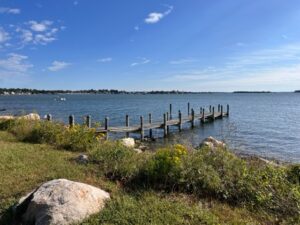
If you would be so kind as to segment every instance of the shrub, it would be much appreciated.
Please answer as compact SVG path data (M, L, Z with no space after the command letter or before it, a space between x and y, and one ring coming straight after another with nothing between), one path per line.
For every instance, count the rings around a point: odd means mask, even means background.
M91 160L99 165L99 169L108 177L112 179L118 179L124 182L126 182L135 177L136 177L142 166L147 159L147 153L139 154L132 149L126 147L118 142L109 141L105 141L100 143L98 147L93 149L89 152L90 154Z
M149 159L143 172L146 177L148 178L148 182L155 184L163 185L165 187L176 185L179 179L182 163L187 154L187 149L183 146L178 144L173 146L164 148L157 150L153 156Z
M85 126L77 125L71 128L67 127L60 123L55 122L43 121L32 121L21 119L16 120L12 120L4 121L0 123L0 128L7 130L15 135L18 140L33 143L46 143L54 146L58 148L63 148L67 150L74 151L85 151L88 149L93 147L98 142L96 134L94 129L89 129Z

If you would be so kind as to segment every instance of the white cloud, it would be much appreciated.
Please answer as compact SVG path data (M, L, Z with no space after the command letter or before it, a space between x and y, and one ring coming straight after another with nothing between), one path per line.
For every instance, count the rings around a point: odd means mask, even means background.
M140 65L146 64L150 62L150 60L146 58L140 58L142 59L138 62L133 62L130 66L132 67Z
M9 35L1 26L0 28L0 43L3 43L7 41L8 39L9 41Z
M158 22L166 16L170 14L172 11L174 7L172 6L167 6L168 8L169 9L164 12L160 13L161 12L153 12L149 13L147 18L145 18L144 22L148 24L154 24Z
M199 61L198 60L191 58L184 58L182 59L175 60L168 62L171 64L177 65L182 64L187 64L195 62Z
M16 32L20 33L19 39L20 38L21 39L21 43L22 47L29 44L40 45L46 45L56 40L57 40L56 35L58 31L63 29L62 27L60 28L53 27L53 22L48 20L45 20L40 22L34 21L30 21L24 24L28 27L22 27L18 26L16 29Z
M110 57L105 57L107 58L102 58L97 60L97 62L106 63L107 62L111 62L112 60L112 58Z
M134 28L134 30L138 31L140 29L138 25L137 24Z
M52 21L45 20L40 22L34 21L29 21L28 23L30 26L31 30L35 31L36 32L43 32L47 30L53 23Z
M66 68L67 67L71 65L71 63L69 63L62 61L53 61L52 65L48 67L48 71L49 70L53 72L61 70Z
M1 13L4 14L20 14L21 10L17 8L2 7L0 7L0 15Z

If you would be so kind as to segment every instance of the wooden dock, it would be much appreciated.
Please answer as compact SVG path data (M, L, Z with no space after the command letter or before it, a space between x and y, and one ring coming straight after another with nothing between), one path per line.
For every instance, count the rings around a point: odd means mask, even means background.
M200 107L197 115L194 109L190 109L190 105L188 102L188 113L184 117L179 109L178 113L174 119L172 112L172 104L169 105L169 111L163 114L163 122L152 122L152 114L149 112L147 120L142 116L140 116L140 124L130 125L129 115L125 115L125 121L124 126L109 126L109 119L107 116L105 119L104 126L97 128L96 133L105 133L107 138L109 133L125 133L126 137L128 137L130 133L139 133L142 141L145 136L145 131L149 131L149 137L153 139L153 129L162 129L165 138L168 134L171 126L178 127L178 130L181 131L184 124L190 124L191 128L193 128L196 126L196 122L199 121L198 123L203 124L207 122L212 122L217 119L221 119L229 116L229 105L227 105L226 113L223 109L223 105L219 104L217 108L210 105L206 112L205 107ZM74 126L75 122L74 115L69 115L69 123L70 127ZM91 127L91 117L89 114L86 118L85 122L88 127ZM52 120L52 116L48 113L47 118L48 120Z

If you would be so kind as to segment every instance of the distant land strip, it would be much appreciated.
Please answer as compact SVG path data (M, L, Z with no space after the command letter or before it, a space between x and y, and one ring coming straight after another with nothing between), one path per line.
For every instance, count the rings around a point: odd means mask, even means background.
M123 90L107 89L102 89L94 90L96 89L82 90L40 90L36 89L20 88L0 88L0 95L21 95L42 94L190 94L211 93L216 93L214 92L202 92L182 91L175 90L169 91L127 91ZM224 92L219 92L222 93Z
M270 91L235 91L232 93L273 93Z

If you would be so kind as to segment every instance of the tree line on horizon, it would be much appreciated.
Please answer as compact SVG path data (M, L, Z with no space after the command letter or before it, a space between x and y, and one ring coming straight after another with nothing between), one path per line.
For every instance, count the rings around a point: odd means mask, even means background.
M75 94L79 93L96 94L182 94L203 93L211 93L209 92L201 92L181 91L177 90L165 91L130 91L111 89L102 89L74 90L43 90L24 88L0 88L0 93L1 95L8 94L70 94L74 93Z

